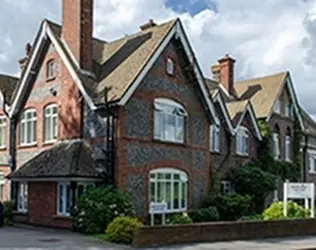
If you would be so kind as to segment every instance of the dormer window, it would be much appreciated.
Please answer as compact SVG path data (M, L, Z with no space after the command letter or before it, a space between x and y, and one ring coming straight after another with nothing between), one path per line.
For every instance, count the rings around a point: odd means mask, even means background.
M274 112L280 114L281 110L281 105L280 100L276 100L274 106Z
M287 103L285 107L285 115L289 117L293 117L294 113L293 115L293 105L291 103Z
M53 59L49 61L48 60L47 65L46 77L49 81L49 79L53 79L55 76L55 63Z
M173 59L169 57L167 58L166 67L166 72L170 75L174 75L175 65L173 64L175 64Z
M240 126L238 130L237 129L236 140L236 154L245 156L248 155L249 151L248 147L249 141L248 129L246 127Z

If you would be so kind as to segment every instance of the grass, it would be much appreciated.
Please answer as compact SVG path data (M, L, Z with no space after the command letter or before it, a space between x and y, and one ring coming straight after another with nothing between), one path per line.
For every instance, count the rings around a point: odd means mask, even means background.
M108 241L108 238L106 234L104 233L102 234L97 234L93 235L94 238L105 241Z

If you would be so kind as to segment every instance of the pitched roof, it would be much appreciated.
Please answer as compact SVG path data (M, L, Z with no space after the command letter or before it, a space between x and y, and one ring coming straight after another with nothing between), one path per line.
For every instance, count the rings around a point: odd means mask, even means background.
M262 77L249 79L248 80L238 81L235 83L234 87L238 98L244 100L251 100L253 107L258 118L262 118L268 116L274 104L274 102L277 98L285 80L288 75L288 71Z
M301 107L300 106L300 111L304 125L304 131L306 134L316 136L316 123L312 117Z
M243 113L248 103L248 101L244 100L240 101L234 101L226 103L226 105L230 118L233 119L237 116L236 115Z
M93 38L93 49L94 71L96 75L98 83L96 86L87 90L89 94L96 103L102 102L104 95L104 90L109 87L108 97L110 101L117 100L126 92L128 88L142 70L145 65L159 46L168 33L175 24L177 20L174 20L158 25L114 41L108 42ZM56 36L60 38L61 32L61 26L51 22L49 23Z
M97 164L93 157L92 149L88 143L82 140L73 140L69 141L63 141L58 143L49 149L43 151L27 162L24 165L8 176L11 179L54 178L98 178L100 177L97 171Z
M19 79L16 77L5 75L1 75L0 73L0 91L3 93L5 102L8 103L10 102L12 95L17 85L17 83Z

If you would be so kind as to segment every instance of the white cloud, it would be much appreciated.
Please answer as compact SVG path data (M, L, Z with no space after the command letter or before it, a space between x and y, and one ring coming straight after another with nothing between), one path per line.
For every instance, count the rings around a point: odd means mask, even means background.
M314 94L316 87L316 20L316 0L305 1L301 0L266 0L261 2L250 0L206 0L212 3L216 2L216 12L207 8L193 16L188 13L179 13L165 6L165 0L96 0L95 29L94 33L103 39L110 40L138 30L140 25L152 17L157 23L180 16L183 22L203 70L206 75L210 76L209 67L220 57L229 52L236 60L236 78L243 78L286 70L290 70L301 102L311 114L316 115L316 105L313 105ZM60 22L61 0L46 1L36 0L1 0L0 5L0 37L6 38L0 41L0 54L8 59L5 64L0 60L0 72L5 71L15 73L18 67L17 60L23 55L26 42L32 40L41 20L45 17Z

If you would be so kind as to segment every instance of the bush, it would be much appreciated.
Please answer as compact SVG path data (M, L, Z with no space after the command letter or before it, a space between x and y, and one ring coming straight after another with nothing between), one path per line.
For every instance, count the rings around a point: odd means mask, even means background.
M244 196L237 194L229 195L225 195L218 193L211 193L208 198L202 205L202 208L217 207L219 214L220 220L236 220L243 216L244 216L250 213L251 201L251 197L246 195Z
M203 222L218 221L220 217L219 214L218 210L216 207L212 206L207 208L202 208L191 211L189 214L193 221L194 222Z
M261 214L254 214L252 215L244 216L238 219L238 221L252 221L263 220L263 215Z
M75 208L72 212L73 220L73 229L79 232L89 234L93 234L102 233L106 229L108 224L116 217L121 216L135 216L133 206L128 196L120 192L113 187L109 186L110 187L103 187L89 188L85 194L81 196L78 200Z
M130 217L117 217L110 223L105 231L108 240L115 243L126 244L131 244L133 239L133 235L135 231L136 230L142 227L143 225L138 219Z
M172 219L171 220L171 224L189 224L193 223L193 221L187 213L182 213L184 214L177 214L173 215Z
M297 218L305 218L309 217L309 211L296 203L290 200L287 204L288 209L287 216L288 217L284 217L283 212L283 202L275 202L273 203L265 210L263 214L264 220L274 220L278 219Z
M13 215L14 207L14 203L10 201L5 201L3 202L4 210L4 221L6 225L11 224L12 224Z

